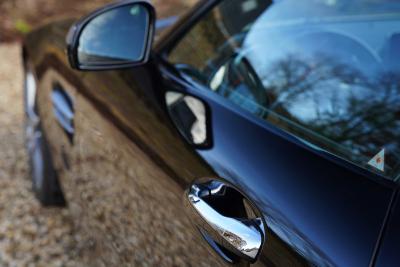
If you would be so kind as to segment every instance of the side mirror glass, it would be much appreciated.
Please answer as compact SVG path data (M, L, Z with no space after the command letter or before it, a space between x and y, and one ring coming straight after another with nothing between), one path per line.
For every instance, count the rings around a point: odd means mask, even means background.
M129 0L107 6L95 12L78 22L71 28L67 38L68 48L68 55L71 67L81 70L107 70L137 66L147 62L152 44L155 20L155 14L153 6L146 1Z

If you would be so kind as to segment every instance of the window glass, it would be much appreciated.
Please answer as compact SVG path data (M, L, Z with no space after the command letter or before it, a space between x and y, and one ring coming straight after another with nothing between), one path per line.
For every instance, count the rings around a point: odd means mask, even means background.
M347 0L312 0L308 1L288 0L230 0L221 2L190 30L170 53L169 59L184 76L204 85L247 111L292 134L307 144L336 155L393 180L399 175L400 151L400 2L393 0L380 1L376 0L351 1Z

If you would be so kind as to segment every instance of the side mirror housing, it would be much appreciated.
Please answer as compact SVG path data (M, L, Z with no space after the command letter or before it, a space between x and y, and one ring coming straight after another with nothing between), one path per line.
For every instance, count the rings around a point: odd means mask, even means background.
M149 2L141 0L127 0L106 6L85 17L73 25L70 30L67 37L67 45L69 62L72 68L80 70L107 70L127 68L145 64L148 60L152 45L155 26L155 11L153 6Z

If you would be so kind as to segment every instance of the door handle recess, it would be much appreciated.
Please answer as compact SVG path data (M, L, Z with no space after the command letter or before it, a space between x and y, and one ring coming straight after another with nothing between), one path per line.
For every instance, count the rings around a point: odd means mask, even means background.
M202 184L193 184L186 193L186 207L191 218L200 231L207 234L207 239L211 238L215 242L224 249L247 261L252 262L256 261L258 255L263 245L265 236L264 223L260 217L254 218L238 218L223 215L211 206L205 199L210 199L212 203L212 198L223 198L228 186L223 183L215 180L210 183Z
M56 87L52 92L51 98L52 100L54 114L56 119L67 135L70 138L71 142L74 134L74 110L72 100L70 96L62 89Z

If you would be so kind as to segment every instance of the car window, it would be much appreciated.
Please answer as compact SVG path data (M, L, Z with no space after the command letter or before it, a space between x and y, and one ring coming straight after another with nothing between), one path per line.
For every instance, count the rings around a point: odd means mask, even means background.
M400 2L392 0L381 1L373 0L356 1L342 0L314 0L310 1L286 0L273 1L259 0L230 0L221 2L207 14L184 36L170 53L168 59L185 77L203 85L241 107L244 112L249 112L293 135L306 144L348 160L364 168L393 180L399 177L400 149Z

